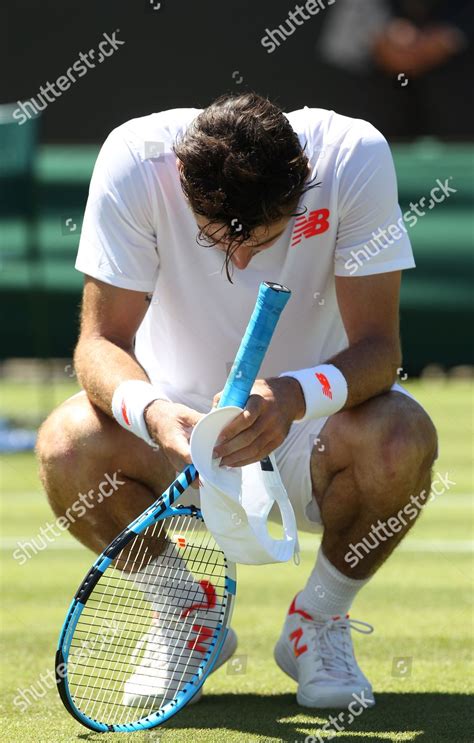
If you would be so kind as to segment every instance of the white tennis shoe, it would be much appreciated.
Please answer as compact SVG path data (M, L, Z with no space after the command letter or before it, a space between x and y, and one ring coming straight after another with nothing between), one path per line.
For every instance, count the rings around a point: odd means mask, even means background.
M290 607L280 638L275 646L274 657L279 667L298 683L297 702L304 707L319 708L344 708L354 701L354 694L362 696L367 707L373 706L375 702L371 685L359 667L355 658L351 636L351 629L367 634L373 633L373 627L367 623L345 617L335 616L328 619L319 619L296 607L297 596Z
M157 708L173 697L195 674L209 648L220 613L219 605L215 604L212 611L206 611L202 605L190 602L189 606L161 618L157 613L149 630L138 642L131 659L132 666L141 655L141 661L133 674L124 684L123 703L128 706L150 706L150 702L155 698ZM233 629L229 628L225 641L214 666L213 671L225 663L235 652L237 645L237 636ZM196 703L202 695L202 686L192 699L190 703Z

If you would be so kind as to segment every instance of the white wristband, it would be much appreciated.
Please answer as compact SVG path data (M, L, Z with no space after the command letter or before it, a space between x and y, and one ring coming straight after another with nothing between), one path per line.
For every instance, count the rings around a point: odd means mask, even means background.
M304 417L295 421L295 423L301 423L312 419L330 416L344 407L348 394L347 383L341 371L331 364L323 364L316 367L286 372L279 375L280 377L287 376L293 377L300 383L305 400L306 408Z
M137 436L142 439L151 446L156 447L156 443L151 437L148 431L144 417L144 410L153 400L162 399L170 400L165 395L161 393L150 383L140 380L129 380L121 383L114 392L112 400L112 409L114 417L120 425Z

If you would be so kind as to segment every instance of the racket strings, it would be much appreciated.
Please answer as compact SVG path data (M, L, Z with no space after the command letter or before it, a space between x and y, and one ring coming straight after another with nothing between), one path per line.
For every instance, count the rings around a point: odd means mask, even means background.
M168 683L161 696L160 707L173 696L194 674L201 664L200 660L193 663L191 654L184 651L189 648L192 633L196 630L193 622L182 622L178 627L178 638L176 634L176 626L171 634L170 641L176 643L177 653L167 658L167 666L172 663L173 671L169 676ZM213 540L210 533L205 533L204 538L200 540L193 553L193 571L198 572L206 565L207 574L216 565L214 558L215 546L212 550L209 546ZM172 560L171 573L174 569L173 581L175 586L179 587L181 594L181 605L183 602L183 589L185 594L183 603L195 603L197 583L192 574L187 569L183 579L179 563L175 565ZM169 602L165 616L159 613L161 628L168 628L175 622L174 609L174 601L178 598L177 591L173 597L173 603ZM157 700L155 695L149 693L144 701L146 706L156 705ZM180 536L176 537L176 544L185 547L189 536ZM146 679L150 674L155 681L160 679L156 672L156 667L153 667L153 674L144 673L141 668L142 676ZM213 621L209 627L207 621L206 628L212 636L217 623ZM152 659L158 655L156 651L156 638L153 636L153 648L151 652ZM193 524L193 533L199 523L195 518ZM223 578L222 563L222 556L220 552L221 562L220 578ZM209 557L206 552L213 552L213 560L209 561ZM142 684L136 682L135 686L141 691ZM215 577L213 570L210 577ZM203 628L203 623L197 626ZM166 654L169 655L169 647Z
M123 575L126 569L132 573L142 568L148 556L147 541L139 535L133 540L130 546L117 557L116 562L120 564L122 568L121 580L114 580L111 585L102 579L97 585L103 588L99 603L99 607L103 610L103 598L105 594L110 596L108 613L114 612L115 616L114 623L123 628L126 618L125 608L129 606L131 611L126 614L137 615L137 603L141 598L141 594L133 593L135 587L130 581L123 590ZM121 675L120 658L117 652L111 657L110 667L106 668L102 662L99 669L99 657L96 657L91 676L93 678L98 678L101 672L104 680L98 690L95 707L104 696L103 692L112 690L105 686L107 676L123 682L123 675L130 671L127 667ZM131 639L130 624L127 631L120 631L119 645L126 648L125 656L130 656L130 651L135 649L137 642L136 633ZM148 529L148 536L160 537L163 527L163 523L159 523ZM98 716L98 710L92 706L85 710L89 716ZM82 687L85 676L85 667L80 682ZM146 616L147 629L150 624L150 617ZM118 700L113 698L109 700L113 704L117 704ZM131 622L131 628L136 629L136 622ZM122 611L117 613L117 606L122 606ZM97 612L93 620L97 624L98 618ZM116 697L121 692L116 689ZM94 697L90 697L88 701L94 701ZM151 583L151 575L147 582ZM108 572L112 576L110 568Z
M121 552L115 560L115 564L120 566L122 574L132 574L142 569L144 561L151 558L149 554L149 538L162 539L164 532L164 522L158 522L141 534L134 538L129 549ZM120 626L126 625L127 619L126 613L127 603L130 599L131 592L135 590L135 581L128 584L128 594L125 601L124 594L120 595L120 587L117 583L113 585L112 604L119 604L122 610L117 620ZM119 655L115 652L112 667L109 671L110 675L123 682L123 678L118 679L121 670L120 666L121 662ZM126 633L122 632L121 644L125 646L130 651L131 633L129 628ZM109 690L105 687L107 674L104 672L101 687L101 694L100 698L104 696L104 692ZM120 692L116 689L111 702L117 705ZM138 613L132 601L131 611L132 615ZM122 566L122 552L125 552L125 562ZM137 623L132 620L131 624L135 628ZM114 611L113 607L108 611Z
M176 652L169 658L169 650L167 646L167 665L172 665L173 671L169 676L168 683L161 696L160 707L174 697L179 689L195 674L202 662L200 659L193 662L193 657L189 652L186 659L185 651L191 641L191 636L196 628L192 621L187 623L182 622L178 628L179 636L176 636L176 627L169 639L170 644L175 643ZM211 534L205 532L204 536L194 548L192 556L194 573L199 573L206 566L206 574L214 579L219 578L223 589L224 575L224 565L223 556L220 550L216 551L215 547L211 550L209 546L213 542ZM180 567L172 564L171 571L176 585L187 587L186 601L196 598L196 580L187 568L184 578L180 573ZM162 628L167 628L176 620L172 613L174 604L169 603L166 615L160 614L160 623ZM148 708L156 709L158 700L155 694L150 693L140 702ZM152 665L154 673L148 674L141 669L142 676L146 679L150 675L155 683L160 680L162 674L157 674L156 667ZM207 628L211 637L214 633L218 622L214 621ZM154 645L150 657L156 656L156 637L152 637ZM179 536L176 541L182 546L186 545L186 540ZM136 682L134 687L143 693L142 684ZM199 523L195 518L192 522L194 531ZM211 561L206 552L213 552ZM219 574L216 573L216 565L219 565ZM180 532L189 532L180 527Z
M157 711L174 698L179 690L197 674L222 622L227 599L225 558L209 533L201 528L202 521L194 516L178 516L155 523L131 541L98 581L79 619L70 648L68 674L70 692L78 709L91 718L111 724L123 724ZM157 558L153 540L163 539L166 527L167 542L161 555ZM125 687L133 676L132 702L124 697Z
M123 613L126 606L130 605L131 612L135 613L134 600L130 601L133 585L129 582L124 589L123 576L129 568L130 561L137 562L140 558L140 553L145 542L141 539L141 535L137 535L130 544L120 554L116 562L121 562L123 553L126 561L121 565L122 571L118 574L122 579L110 584L110 577L113 573L112 569L106 572L108 578L103 577L96 587L100 585L104 589L101 594L98 608L94 611L93 603L87 605L81 620L90 614L93 624L100 626L100 623L111 624L113 631L120 635L118 644L127 648L130 641L130 632L124 631L120 632L118 628L123 627L124 623ZM96 707L98 702L107 690L105 686L105 669L103 665L103 658L99 668L101 656L98 652L94 658L91 653L94 664L90 674L90 678L100 678L100 672L104 676L101 686L96 690L97 696L96 705L90 705L88 709L84 711L92 717L96 714ZM118 654L113 652L113 647L107 655L113 654L112 667L109 671L110 676L118 677L117 668ZM107 594L110 598L110 608L106 610L106 616L101 619L97 611L103 608L102 601ZM162 535L163 522L158 523L151 528L152 535L158 538ZM87 662L84 666L78 686L84 686L83 682L86 677ZM117 607L122 607L122 612L117 615ZM92 595L96 595L96 589Z
M162 565L160 565L160 571L148 571L148 575L144 581L135 576L135 584L148 595L152 591L154 592L153 599L155 599L156 594L155 587L158 582L161 588L164 584L169 591L169 584L179 579L179 559L171 557L170 552L170 544L172 547L173 543L171 540L166 547L163 556L167 557L168 561L164 570ZM184 529L184 524L180 524L179 529L186 531L186 536L180 537L186 545L186 539L189 539L191 533L196 529L197 521L192 519ZM164 626L169 626L169 614L171 610L171 603L167 604L165 616L161 613L161 620ZM131 659L132 663L135 662L137 655L137 647L135 647ZM156 613L157 610L156 599L153 602L153 608ZM144 645L148 639L149 633L141 641ZM150 694L146 700L145 704L148 705L151 699ZM139 570L143 570L143 560ZM115 704L119 701L116 697ZM160 705L161 708L163 699L161 700ZM148 569L148 563L145 564ZM123 721L123 712L121 721ZM145 649L144 656L147 651Z
M133 574L143 569L143 564L147 565L150 559L149 550L149 537L159 539L163 537L164 522L158 522L133 539L130 546L117 556L115 563L120 565L122 573ZM114 677L117 681L124 682L123 674L120 666L122 662L116 652L112 662L112 667L105 673L106 669L102 666L100 670L103 674L103 680L95 707L89 712L90 716L101 714L96 710L99 700L102 700L106 691L112 693L111 703L115 706L119 704L120 696L120 687L111 690L105 686L107 675ZM136 580L128 584L125 594L120 595L121 584L114 583L111 599L112 607L119 605L123 608L116 620L122 627L127 620L126 613L127 602L130 601L131 591L136 589ZM130 638L130 630L121 633L121 645L126 647L129 655L131 649ZM133 615L137 614L137 608L132 601L131 611ZM129 660L133 663L135 647ZM137 623L132 620L131 624L135 628ZM97 673L97 661L93 671ZM151 584L151 574L147 583ZM136 646L136 638L131 647ZM122 565L123 557L125 552L125 561ZM114 607L108 611L115 611ZM106 588L110 590L107 583Z

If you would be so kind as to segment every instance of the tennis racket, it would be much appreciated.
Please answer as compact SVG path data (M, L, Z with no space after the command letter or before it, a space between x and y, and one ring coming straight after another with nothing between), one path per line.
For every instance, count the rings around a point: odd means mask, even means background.
M70 606L60 635L56 656L56 680L61 698L67 710L84 726L99 732L130 732L152 728L164 722L181 709L194 697L215 665L226 640L236 591L235 565L229 562L205 527L199 508L173 505L198 475L194 465L188 465L163 494L145 511L118 535L97 559L81 584ZM219 402L219 407L228 405L245 406L279 318L292 292L278 284L263 282L260 287L256 304Z

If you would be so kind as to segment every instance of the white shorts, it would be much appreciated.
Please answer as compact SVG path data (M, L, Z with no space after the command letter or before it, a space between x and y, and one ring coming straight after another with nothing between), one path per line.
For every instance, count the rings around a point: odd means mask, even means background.
M324 433L320 436L328 417L318 418L302 423L293 423L285 440L274 452L279 472L287 492L294 511L298 530L313 533L321 533L323 529L319 508L315 499L312 494L312 484L310 468L310 460L313 447L325 447L330 444L324 440ZM193 504L199 508L199 491L190 488L179 498L179 503L183 505ZM190 400L183 394L171 395L167 389L167 394L173 401L197 409L195 402ZM412 395L399 384L395 383L391 389L414 399ZM270 518L280 524L279 510L275 509L274 519L271 511ZM86 394L83 390L71 397ZM203 410L198 412L207 412Z
M328 418L324 417L301 423L294 423L291 427L288 435L282 445L275 450L275 455L281 477L286 489L295 514L298 530L315 533L321 533L323 529L319 507L313 495L310 465L311 454L314 446L322 451L331 444L325 440L323 428ZM395 383L391 389L414 399L412 395L399 384Z

